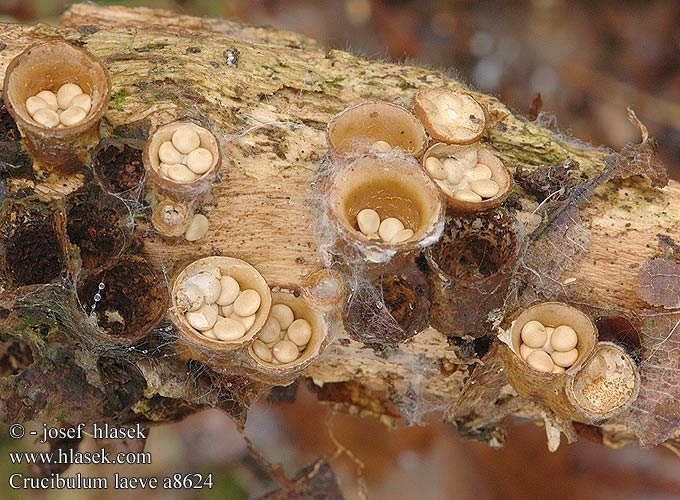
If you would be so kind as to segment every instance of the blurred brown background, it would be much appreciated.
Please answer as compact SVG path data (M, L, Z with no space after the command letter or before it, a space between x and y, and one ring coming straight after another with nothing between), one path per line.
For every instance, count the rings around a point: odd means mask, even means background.
M299 31L336 48L353 50L369 57L409 60L442 68L476 88L496 95L519 113L528 114L534 95L541 93L544 111L554 116L560 129L586 142L617 148L639 139L637 130L626 121L626 107L631 105L658 140L662 154L676 180L680 178L680 2L673 0L638 2L627 0L444 1L440 0L263 0L257 1L151 0L99 2L167 8L183 13L216 17L236 17L249 23ZM584 440L548 454L542 429L530 424L514 423L505 450L494 450L458 439L453 428L432 417L428 426L389 431L376 421L339 415L332 420L336 437L362 461L370 498L390 500L413 499L607 499L680 499L680 461L667 449L642 450L632 447L614 451ZM3 471L0 498L63 499L242 499L254 497L274 487L256 463L248 457L243 441L227 417L213 410L152 431L147 449L153 453L154 465L119 468L121 474L164 476L179 472L214 472L216 484L211 491L123 493L114 491L96 493L78 492L18 493L7 489L5 480L11 467L6 466L7 451L17 449L3 428L0 455ZM254 409L247 431L267 458L284 463L290 473L322 454L331 456L335 450L328 432L328 410L302 387L295 406L262 402ZM54 22L70 2L55 0L0 0L0 17L5 21ZM348 498L356 498L356 464L342 457L332 460ZM114 474L110 468L72 468L89 475ZM28 449L40 449L24 440L20 444Z

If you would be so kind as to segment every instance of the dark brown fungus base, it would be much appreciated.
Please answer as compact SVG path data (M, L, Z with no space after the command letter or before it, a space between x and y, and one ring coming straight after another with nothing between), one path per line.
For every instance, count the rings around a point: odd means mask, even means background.
M21 339L5 334L0 334L0 377L12 376L20 373L34 362L34 358L30 345Z
M92 307L95 303L95 295L99 294L101 299L96 302L95 312L100 332L106 337L129 342L135 342L147 334L160 320L166 310L168 299L167 288L163 279L142 257L129 255L123 257L113 266L94 274L84 276L79 283L77 289L78 299L86 314L90 314ZM103 289L99 289L100 283L104 285Z
M0 217L0 243L6 251L1 261L3 270L11 285L15 287L29 285L50 283L59 280L66 272L66 248L65 223L60 211L55 211L49 206L39 202L30 200L5 202Z
M431 300L431 290L424 274L413 262L406 262L399 270L371 277L359 284L352 293L352 297L343 313L344 326L350 337L365 344L379 346L393 346L413 336L427 327Z
M19 177L32 178L33 174L32 167L33 163L30 157L26 152L21 141L21 136L14 120L6 108L4 102L0 101L0 179L15 178Z
M144 179L145 171L142 159L143 142L135 140L117 139L105 139L98 145L93 154L92 167L95 178L102 188L109 193L116 194L131 192L135 192Z
M88 190L82 190L68 197L67 218L67 232L70 242L79 247L83 270L90 270L97 269L110 265L111 261L120 255L129 243L131 230L128 211L124 203L117 198L104 194L99 188L92 188Z
M0 142L10 142L19 141L21 137L20 133L15 121L8 111L5 102L0 100Z
M493 211L466 218L448 216L443 236L439 242L427 249L425 253L433 285L433 304L430 314L430 324L448 336L476 338L491 334L492 323L489 319L489 313L503 307L520 249L515 219L502 211Z

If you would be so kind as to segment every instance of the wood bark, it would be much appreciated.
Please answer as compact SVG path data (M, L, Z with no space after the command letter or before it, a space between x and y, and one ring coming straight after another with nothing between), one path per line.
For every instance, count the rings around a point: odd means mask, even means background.
M328 119L348 106L374 98L408 105L416 90L433 86L466 87L440 70L363 59L344 51L330 50L301 35L219 20L201 19L146 9L102 8L80 3L65 13L59 26L1 25L0 77L11 59L32 43L61 37L83 46L106 64L112 80L112 100L105 117L110 130L146 119L151 126L184 117L203 117L222 133L223 163L220 182L213 186L214 207L210 213L211 230L200 242L169 242L154 232L146 216L135 219L144 257L171 276L181 264L199 256L222 254L243 258L258 268L271 285L298 286L320 266L313 226L318 222L309 204L314 178L327 151L325 129ZM150 341L125 354L78 341L55 322L49 304L38 303L30 310L5 311L4 333L30 341L35 362L17 373L3 377L4 404L0 407L4 421L46 415L70 422L102 420L160 422L176 419L210 405L225 409L242 425L251 399L262 387L235 374L226 375L203 369L176 356L173 345ZM545 421L548 431L557 427L571 439L586 431L584 426L574 428L540 408L540 402L523 401L507 385L493 347L485 361L464 358L445 336L430 327L392 350L377 352L341 334L303 375L312 381L321 398L361 415L374 415L391 424L397 420L418 421L426 411L443 411L465 434L498 446L504 440L499 426L504 417L512 414ZM680 184L672 181L663 189L652 187L648 179L638 175L599 186L588 200L574 198L573 206L581 220L576 227L588 233L589 241L546 287L557 285L562 296L604 316L623 314L630 317L676 313L677 309L654 308L636 294L642 267L663 252L657 242L658 233L676 239L680 228ZM583 179L594 179L616 161L633 161L606 149L581 144L545 126L546 121L529 122L493 97L473 92L496 125L488 129L485 139L512 171L577 162ZM46 199L57 199L83 184L82 174L67 178L50 177L33 181L8 179L10 194L27 187ZM603 424L594 431L602 442L616 446L635 439L624 418ZM539 225L538 200L518 187L514 205L529 230ZM226 61L233 48L238 51L238 64ZM671 408L665 418L677 418L678 408Z

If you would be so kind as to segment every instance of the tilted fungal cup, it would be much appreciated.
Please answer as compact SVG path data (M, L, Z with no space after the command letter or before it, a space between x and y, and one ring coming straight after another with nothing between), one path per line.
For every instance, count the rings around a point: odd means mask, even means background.
M177 237L183 235L189 226L193 215L193 208L189 203L182 201L176 201L172 199L165 199L158 202L153 210L151 219L154 229L163 236L170 237Z
M413 159L403 158L380 158L373 156L365 156L350 163L343 168L331 179L327 203L330 217L343 241L357 249L368 262L381 263L389 261L394 255L402 255L417 251L438 241L444 226L444 208L437 189L431 179L427 176ZM409 239L400 243L382 243L371 240L359 230L357 223L357 214L366 207L377 211L382 221L389 217L397 217L408 228L414 230L414 235Z
M192 200L210 190L210 185L215 178L220 167L222 159L221 149L218 140L212 131L189 121L180 120L160 126L151 134L144 147L143 154L143 161L148 178L161 193L178 200ZM213 158L213 163L209 170L193 181L184 183L175 181L165 177L159 171L160 163L158 152L161 145L166 141L170 141L174 132L186 126L189 127L197 133L200 139L200 147L209 150Z
M456 217L448 213L442 239L424 251L432 283L432 307L430 311L430 325L449 337L471 337L478 338L492 333L492 322L489 315L502 310L520 252L522 234L517 219L501 210L474 214L468 217Z
M538 401L562 416L582 420L582 413L568 399L565 390L566 384L581 368L593 351L597 340L597 330L590 318L580 310L561 302L546 302L533 305L523 311L512 323L510 328L499 337L506 344L501 347L501 355L505 364L508 381L521 396ZM577 347L579 354L575 362L565 371L560 373L542 372L531 367L520 355L521 331L525 324L533 320L540 321L545 327L555 327L566 324L575 330L578 340Z
M478 140L484 131L486 123L485 113L482 107L470 94L443 87L423 89L413 96L413 104L416 114L424 125L428 133L436 140L451 144L470 144Z
M458 145L438 143L430 147L424 154L421 162L426 172L425 165L426 160L431 157L441 157L454 156L462 150L469 148L476 148L479 162L488 166L492 173L491 179L499 185L500 189L498 193L491 198L477 202L455 199L452 192L443 181L433 180L442 192L447 205L454 211L458 213L472 213L490 210L502 205L512 192L513 184L512 176L506 166L492 153L480 143L468 145Z
M327 128L327 139L331 152L336 156L343 156L349 154L362 154L368 152L373 143L379 141L385 141L393 147L399 147L405 152L416 157L421 155L427 146L427 137L424 127L412 113L402 106L382 101L369 101L348 108L333 117L329 122Z
M87 161L86 147L94 144L99 135L99 123L107 108L111 90L111 85L108 72L101 62L88 52L62 41L53 41L30 46L12 60L6 70L3 91L3 98L9 111L24 135L29 149L36 160L46 169L67 172L77 168ZM76 125L62 128L47 128L35 122L26 109L26 99L43 90L51 90L55 93L64 83L75 83L92 98L92 106L85 119Z
M195 261L183 268L173 281L171 292L171 306L169 310L170 318L179 331L179 338L186 356L209 364L217 355L217 362L223 361L219 357L230 351L244 347L251 343L267 320L271 309L272 298L270 289L266 281L256 268L241 259L223 256L210 256ZM241 338L231 341L224 341L214 340L204 336L196 330L188 323L184 314L178 304L178 292L186 279L200 272L209 271L219 269L222 276L228 275L233 277L239 283L241 290L250 289L257 291L261 299L261 303L256 315L254 323Z
M310 340L298 359L288 363L275 364L266 362L255 355L252 344L248 348L249 359L255 370L255 377L267 383L278 385L289 385L300 375L302 371L314 362L326 344L328 332L328 325L323 313L306 301L302 296L297 296L291 289L275 289L272 293L272 305L279 304L284 304L291 308L296 319L305 319L311 326L312 332Z
M639 394L640 388L640 376L639 369L632 357L620 346L611 342L598 342L590 356L584 361L580 370L566 382L566 393L569 401L579 412L587 423L597 423L608 419L622 412L634 402Z

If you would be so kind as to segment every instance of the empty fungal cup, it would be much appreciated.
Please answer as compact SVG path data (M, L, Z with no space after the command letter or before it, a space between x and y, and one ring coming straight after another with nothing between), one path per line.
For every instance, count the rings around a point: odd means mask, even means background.
M142 157L143 141L135 139L106 138L101 141L93 153L92 164L92 169L95 179L105 192L125 198L137 198L143 184L145 173Z
M194 261L182 270L173 281L170 317L180 333L180 340L188 352L188 356L203 362L208 362L217 355L249 345L266 322L270 312L272 301L271 291L263 276L251 265L244 261L233 257L211 256Z
M143 257L132 255L125 255L108 267L100 271L82 275L77 285L78 300L83 311L95 319L97 327L96 332L98 339L113 344L132 344L143 338L154 327L160 322L166 310L168 300L167 289L161 275Z
M444 196L446 203L453 211L461 213L470 213L484 211L499 207L511 194L513 185L512 178L506 166L492 153L479 143L467 145L455 145L439 143L429 148L423 156L422 165L430 177L434 180Z
M96 185L91 185L86 189L82 189L72 194L67 197L67 210L66 225L69 242L79 248L82 268L90 271L110 266L112 261L121 255L131 242L134 223L129 210L123 201L116 197L105 193Z
M580 370L567 382L566 393L571 403L582 413L585 420L594 423L606 420L628 408L637 398L640 388L640 375L637 365L624 349L618 345L610 342L598 342L590 357L585 360Z
M431 302L431 288L426 277L414 261L402 262L383 273L375 270L369 270L364 280L356 282L353 287L353 292L343 312L343 323L346 331L352 339L370 346L394 346L427 328Z
M42 203L36 199L27 198L22 200L6 200L0 213L0 246L3 250L0 256L0 264L6 283L0 289L6 291L24 286L51 283L61 280L68 272L68 264L66 224L62 206Z
M491 334L493 325L490 317L494 311L502 310L519 255L520 247L518 224L515 218L501 211L493 211L466 217L447 216L444 231L440 240L425 251L433 289L430 324L445 335L453 337L470 336L476 338Z
M398 159L382 159L368 155L352 162L339 171L331 181L328 199L329 214L344 242L354 247L370 262L386 262L396 254L405 254L432 244L438 240L444 227L444 209L435 185L413 160L404 158ZM362 213L371 215L370 220L362 222Z
M99 135L99 122L107 109L111 87L108 72L101 62L88 52L63 41L53 41L30 46L10 62L5 74L3 96L6 105L26 139L27 145L33 156L41 165L50 170L72 171L87 161L86 149L95 143ZM45 91L52 92L55 97L64 84L76 84L89 98L88 102L77 107L80 115L76 116L70 111L64 115L69 106L61 112L64 100L49 102L42 100L30 99ZM37 102L51 106L50 111L42 110L47 117L38 118L34 111Z
M337 156L343 156L349 154L362 154L370 151L377 152L387 152L394 148L399 148L409 155L420 156L427 146L427 138L424 127L413 114L402 106L382 101L369 101L346 109L332 118L328 123L327 132L327 139L331 152Z
M221 165L221 150L216 136L208 129L189 121L177 121L159 127L148 139L143 152L143 162L149 179L163 194L178 199L193 199L197 196L208 191Z
M302 296L297 296L290 290L279 289L272 292L272 308L269 320L264 326L255 340L248 348L249 357L257 372L255 376L269 383L280 385L288 385L318 357L325 343L328 332L328 326L322 312L311 306Z
M509 330L500 336L507 347L501 350L509 382L519 394L525 397L540 401L560 415L582 420L582 414L568 399L564 389L567 381L577 373L593 351L597 340L597 331L591 319L580 310L561 302L547 302L534 305L524 310L513 322ZM539 330L540 338L536 340L532 339L530 334L535 328ZM562 362L565 354L571 357L566 364ZM545 337L544 344L539 347L533 347L538 345ZM574 338L565 340L570 335ZM568 335L560 335L565 331Z

